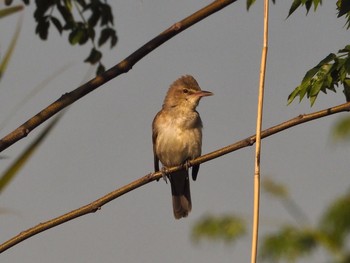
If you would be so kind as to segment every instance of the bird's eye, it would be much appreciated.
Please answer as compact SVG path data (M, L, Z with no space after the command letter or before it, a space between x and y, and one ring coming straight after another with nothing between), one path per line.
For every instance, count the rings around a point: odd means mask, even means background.
M188 89L183 89L183 93L188 93Z

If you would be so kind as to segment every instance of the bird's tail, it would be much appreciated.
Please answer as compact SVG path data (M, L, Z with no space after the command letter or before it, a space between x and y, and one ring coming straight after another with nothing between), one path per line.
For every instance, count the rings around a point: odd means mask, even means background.
M183 217L187 217L192 208L191 198L190 191L190 184L189 180L188 171L186 170L182 170L175 172L170 175L170 181L171 185L172 197L174 217L177 219L179 219Z

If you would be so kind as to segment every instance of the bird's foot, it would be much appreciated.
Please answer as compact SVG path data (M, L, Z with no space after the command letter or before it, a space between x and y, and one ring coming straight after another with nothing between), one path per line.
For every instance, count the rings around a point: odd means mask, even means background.
M168 170L168 168L163 166L161 169L162 176L163 180L167 183L167 177L169 173Z
M190 160L186 160L184 164L183 165L183 166L186 170L187 172L188 170L189 169L191 165Z

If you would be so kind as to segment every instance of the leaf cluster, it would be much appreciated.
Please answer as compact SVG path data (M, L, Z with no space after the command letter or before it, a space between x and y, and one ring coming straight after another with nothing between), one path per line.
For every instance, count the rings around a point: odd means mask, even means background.
M326 262L343 263L350 262L350 251L347 242L350 237L350 191L335 199L327 208L321 216L316 226L310 226L305 214L304 221L298 220L299 225L287 224L279 228L275 233L264 235L260 251L261 260L268 262L295 262L300 259L309 256L319 248L326 251L330 259ZM221 240L227 243L238 240L246 234L246 222L238 216L234 215L225 215L223 216L205 216L196 223L192 230L192 237L195 242L205 239L214 241ZM263 189L273 197L281 200L291 217L296 217L302 219L299 214L303 214L300 207L295 203L293 211L284 205L287 198L291 201L286 203L291 205L292 201L285 186L269 179L263 182Z
M336 92L335 88L339 86L339 84L343 86L343 91L346 98L346 101L350 101L350 45L348 45L343 49L339 50L337 54L332 53L319 62L316 66L311 69L307 71L300 85L296 87L294 91L289 95L288 100L288 105L298 96L300 102L306 95L310 102L312 107L318 95L321 91L326 94L328 89L329 90Z
M331 259L330 262L344 263L350 261L350 252L346 242L348 240L350 231L350 193L347 193L335 200L325 211L321 217L319 224L314 228L302 228L289 225L282 228L276 233L265 238L261 250L261 257L268 262L275 261L285 260L289 262L293 262L300 258L310 254L318 248L322 248L327 251Z
M61 35L65 30L68 34L68 40L71 45L85 45L89 40L92 45L90 53L84 61L93 65L98 64L97 74L102 73L105 69L102 63L102 52L98 49L109 41L110 49L116 45L118 40L114 26L114 22L113 13L111 8L107 1L93 0L35 0L36 8L34 15L35 20L37 23L35 31L42 40L48 40L49 30L52 24ZM27 5L31 4L29 0L22 0ZM13 2L9 0L5 3L9 5Z
M230 243L236 240L245 234L246 230L244 222L241 218L235 216L229 215L219 217L209 216L211 215L206 215L196 223L192 230L192 240L196 242L204 238L211 240L223 240L227 243Z

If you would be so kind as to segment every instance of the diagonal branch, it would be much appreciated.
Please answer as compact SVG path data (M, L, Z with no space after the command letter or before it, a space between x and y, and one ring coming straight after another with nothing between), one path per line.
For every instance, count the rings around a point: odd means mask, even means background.
M95 212L107 203L129 192L155 180L160 179L162 176L161 172L148 174L114 191L107 194L91 203L77 209L55 218L39 224L29 229L22 232L0 245L0 253L1 253L21 242L31 237L44 231L84 215ZM350 111L350 102L313 113L300 115L287 121L262 131L261 138L265 138L282 131L300 124L338 113ZM191 166L209 161L229 153L254 144L256 139L256 135L252 135L252 136L220 149L197 158L189 162L188 165ZM167 169L169 173L174 172L183 168L182 166L178 166Z
M54 115L63 109L102 85L106 83L110 80L122 74L127 72L139 61L158 47L179 33L207 17L232 3L238 0L217 0L175 24L148 42L122 61L116 65L100 75L72 91L63 95L57 100L30 119L13 131L0 140L0 152L1 152L16 142L25 137L34 129Z

